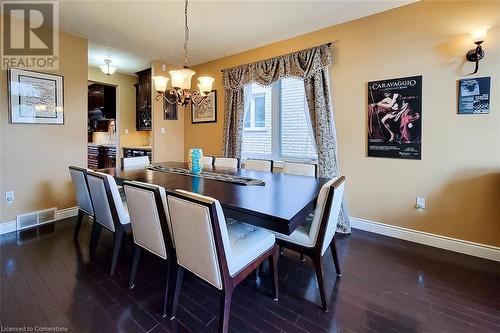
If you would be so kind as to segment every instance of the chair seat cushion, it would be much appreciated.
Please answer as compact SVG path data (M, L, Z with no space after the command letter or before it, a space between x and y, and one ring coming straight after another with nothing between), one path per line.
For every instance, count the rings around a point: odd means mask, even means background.
M262 229L231 219L227 219L227 229L232 252L232 258L228 262L229 274L234 277L234 275L268 250L275 244L275 236L271 233Z
M310 214L306 219L303 224L298 227L292 234L288 235L283 234L275 232L276 238L282 240L307 247L314 247L315 243L315 240L310 238L310 231L313 218L315 214Z

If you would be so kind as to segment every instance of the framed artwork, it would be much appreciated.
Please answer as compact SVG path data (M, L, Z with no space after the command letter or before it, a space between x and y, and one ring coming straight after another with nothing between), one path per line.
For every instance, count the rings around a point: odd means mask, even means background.
M192 102L191 105L192 123L211 123L217 121L217 111L216 94L216 90L212 90L202 102L196 107ZM200 97L192 97L196 100L201 98Z
M462 79L458 81L459 96L458 105L458 114L488 114L490 109L490 95L491 77L480 77L474 78Z
M367 139L368 157L378 157L421 160L422 142L422 76L413 76L368 82L367 121Z
M10 123L15 124L19 123L34 124L64 124L64 108L63 104L64 90L64 83L63 76L32 71L14 68L10 68L8 72L8 90Z
M168 103L165 99L163 99L164 107L163 106L164 116L164 120L177 120L178 118L178 108L177 103L173 104Z

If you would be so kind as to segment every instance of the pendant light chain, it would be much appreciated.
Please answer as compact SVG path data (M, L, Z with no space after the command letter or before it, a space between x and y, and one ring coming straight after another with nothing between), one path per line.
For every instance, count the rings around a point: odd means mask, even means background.
M187 68L188 68L188 48L189 36L188 17L188 0L185 0L185 37L184 46L185 60L184 67Z

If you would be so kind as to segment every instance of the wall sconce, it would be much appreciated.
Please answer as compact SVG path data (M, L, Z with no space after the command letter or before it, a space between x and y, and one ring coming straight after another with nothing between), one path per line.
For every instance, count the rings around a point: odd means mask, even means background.
M487 29L481 29L471 32L471 34L470 34L474 43L477 45L475 49L472 49L468 51L466 55L466 59L471 62L475 62L475 69L473 73L471 74L474 74L478 72L479 66L479 62L484 56L484 51L482 48L481 44L485 41L487 34Z

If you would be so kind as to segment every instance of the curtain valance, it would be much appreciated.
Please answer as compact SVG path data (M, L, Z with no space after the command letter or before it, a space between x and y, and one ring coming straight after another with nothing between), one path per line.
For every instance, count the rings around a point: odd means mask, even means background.
M330 47L332 43L328 43L319 46L255 62L223 70L223 79L225 90L237 90L243 88L244 85L254 82L264 85L269 85L285 77L294 77L306 79L312 76L318 71L323 69L330 65L332 61L332 57Z

